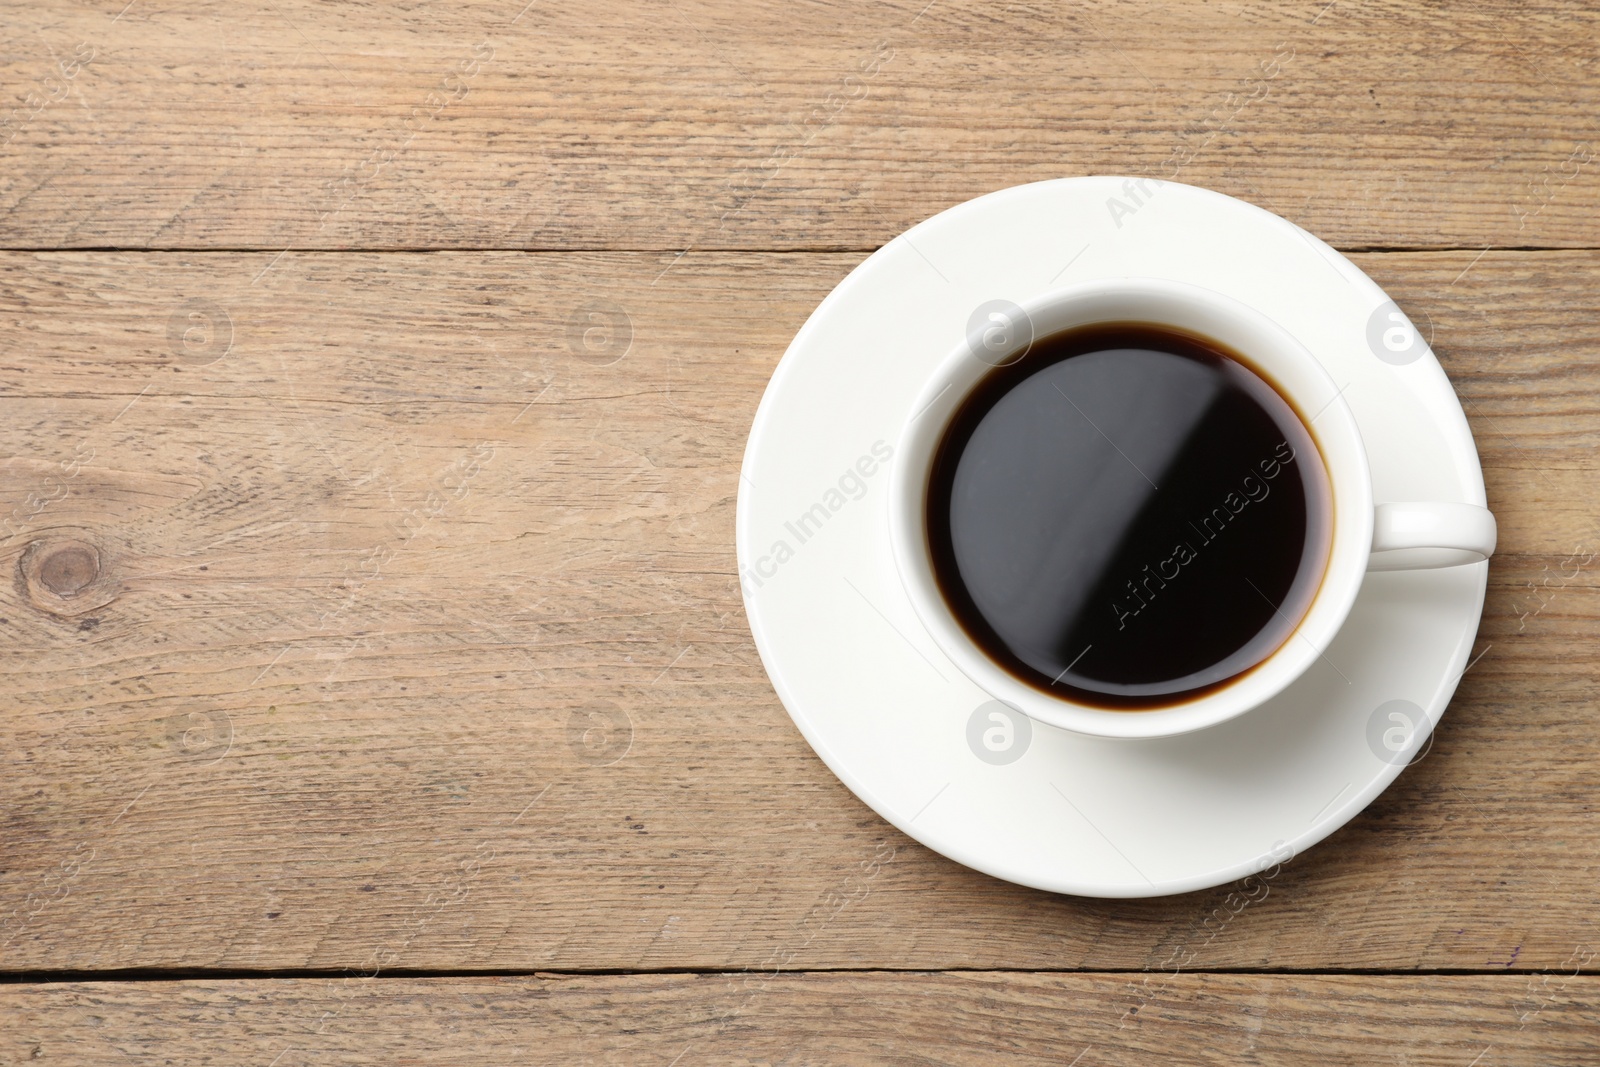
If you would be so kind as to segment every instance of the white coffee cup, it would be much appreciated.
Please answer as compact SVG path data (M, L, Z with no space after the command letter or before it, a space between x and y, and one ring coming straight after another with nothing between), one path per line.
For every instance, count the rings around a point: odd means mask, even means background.
M1346 619L1367 571L1452 566L1486 560L1495 548L1496 523L1489 510L1472 504L1439 502L1374 502L1368 458L1356 420L1333 380L1307 348L1270 318L1229 297L1194 285L1154 279L1124 279L1086 283L1052 291L1022 305L996 311L993 323L981 326L943 360L913 405L892 465L889 493L891 545L899 575L918 616L942 651L979 689L1041 722L1083 734L1117 738L1148 738L1182 734L1220 723L1249 711L1281 692L1318 660ZM1016 360L1033 339L1100 322L1141 322L1166 326L1209 338L1240 354L1304 415L1332 487L1331 542L1322 581L1298 625L1281 645L1253 669L1201 694L1150 710L1110 710L1037 689L998 664L972 641L952 612L937 584L927 531L926 502L933 459L948 424L967 395L993 368Z

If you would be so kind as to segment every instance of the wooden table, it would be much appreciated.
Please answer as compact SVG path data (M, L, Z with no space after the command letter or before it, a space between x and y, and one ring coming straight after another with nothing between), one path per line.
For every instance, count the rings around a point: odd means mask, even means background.
M10 4L1 22L0 231L0 743L0 1062L348 1063L1201 1063L1600 1064L1600 821L1596 821L1600 392L1600 11L1579 3L1448 5L1372 0L1161 5L632 1L318 5L304 0L48 0ZM1427 754L1356 821L1285 867L1266 897L1240 908L1231 888L1131 903L1050 896L989 879L911 843L858 802L808 749L774 696L744 622L732 544L738 466L754 409L784 346L818 301L864 256L913 222L979 193L1084 172L1174 177L1265 205L1345 250L1427 328L1470 417L1502 535L1474 662Z

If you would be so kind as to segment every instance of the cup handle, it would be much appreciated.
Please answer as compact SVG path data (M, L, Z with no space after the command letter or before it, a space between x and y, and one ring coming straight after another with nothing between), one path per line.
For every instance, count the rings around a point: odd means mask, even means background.
M1497 542L1497 523L1488 508L1464 503L1416 502L1412 503L1381 503L1377 505L1368 571L1435 569L1479 562L1491 557Z

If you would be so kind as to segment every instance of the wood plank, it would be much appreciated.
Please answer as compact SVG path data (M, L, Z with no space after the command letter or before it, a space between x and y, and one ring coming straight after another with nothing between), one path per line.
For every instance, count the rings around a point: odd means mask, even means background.
M0 1063L121 1062L124 1057L199 1064L404 1063L439 1066L488 1062L547 1063L771 1064L802 1063L990 1064L995 1062L1110 1067L1180 1059L1189 1065L1402 1063L1419 1067L1476 1067L1536 1063L1550 1067L1590 1067L1600 1051L1600 978L1566 970L1543 975L1393 977L1367 976L1187 974L1148 976L1121 974L924 973L686 974L587 977L307 979L50 984L0 987L0 1006L9 1024L0 1044Z
M1580 0L1539 0L1503 10L1415 2L1206 4L1201 1L992 6L977 0L897 0L884 4L630 0L605 7L511 0L443 5L320 4L310 0L205 1L181 5L50 0L9 11L0 43L0 239L5 247L272 248L867 249L940 209L1010 184L1094 172L1172 177L1255 200L1342 247L1592 247L1600 245L1600 189L1595 163L1600 85L1593 76L1600 12Z
M1594 447L1600 432L1600 252L1364 254L1358 262L1437 331L1434 342L1467 402L1504 532L1475 664L1429 754L1355 823L1286 867L1267 898L1218 925L1228 888L1149 902L1084 901L1023 890L961 868L904 839L853 798L810 751L779 706L749 638L734 575L732 531L738 462L760 392L794 330L860 254L692 253L664 277L654 253L242 254L0 253L0 312L10 329L0 365L0 552L0 753L0 969L85 971L104 968L727 969L750 967L1144 969L1180 954L1198 967L1546 969L1600 942L1600 833L1591 796L1600 615L1596 586L1597 510Z

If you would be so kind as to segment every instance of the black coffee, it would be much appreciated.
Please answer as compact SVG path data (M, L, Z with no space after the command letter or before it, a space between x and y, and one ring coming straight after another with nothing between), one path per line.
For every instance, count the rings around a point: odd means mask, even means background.
M928 495L928 529L936 577L957 618L976 643L1015 676L1037 688L1091 705L1132 710L1167 706L1212 690L1258 665L1290 637L1316 592L1326 565L1331 533L1331 498L1327 474L1306 426L1282 395L1221 344L1149 324L1121 323L1076 329L1038 340L1021 360L990 372L953 416L934 459Z

